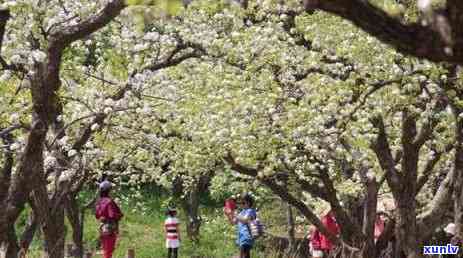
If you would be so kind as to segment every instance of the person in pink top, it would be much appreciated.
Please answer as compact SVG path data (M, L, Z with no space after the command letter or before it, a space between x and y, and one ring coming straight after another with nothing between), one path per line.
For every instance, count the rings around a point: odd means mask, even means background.
M311 244L313 251L313 257L322 257L329 254L333 250L334 246L330 240L317 229L312 233L311 240ZM323 224L329 231L335 235L339 235L340 231L339 225L338 225L334 216L334 212L330 210L322 219Z
M340 229L339 225L338 225L334 215L334 212L330 210L322 219L323 224L329 231L335 235L339 235L340 233ZM321 246L322 250L332 251L333 247L334 247L331 241L326 236L322 234L321 237Z
M318 258L323 257L323 252L321 248L321 233L317 230L319 229L314 229L310 236L310 249L311 253L314 258Z
M120 209L113 199L109 195L113 184L106 180L99 184L100 197L96 205L96 210L95 215L97 219L101 222L100 231L100 239L103 251L103 258L112 258L112 255L115 249L118 233L118 225L123 215Z

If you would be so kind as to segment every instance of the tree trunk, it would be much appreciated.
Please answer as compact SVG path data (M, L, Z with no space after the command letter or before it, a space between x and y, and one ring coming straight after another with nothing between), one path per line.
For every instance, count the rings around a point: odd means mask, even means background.
M59 197L54 196L50 199L47 191L45 174L36 179L39 183L38 187L33 192L32 198L34 203L33 207L39 219L43 233L44 245L44 251L43 258L64 258L65 240L66 233L65 220L65 208L63 202ZM54 199L58 198L58 200Z
M395 227L395 222L392 218L392 217L385 221L387 222L386 223L385 228L383 232L378 239L375 246L376 248L376 253L378 257L384 257L380 255L386 254L390 256L385 256L385 258L402 258L400 255L394 256L396 247L395 249L396 242L394 233Z
M286 205L287 211L287 217L288 237L288 241L289 239L288 248L288 254L289 254L295 250L295 227L293 210L290 204L284 202L285 207Z
M8 242L8 230L9 225L14 225L22 212L29 198L30 193L39 183L35 179L43 170L43 143L45 139L47 128L45 124L38 120L37 120L35 115L33 115L33 125L27 139L27 143L22 154L18 160L17 171L11 178L11 183L6 197L0 205L4 209L0 213L0 243Z
M396 216L396 234L397 252L403 251L409 258L421 257L421 252L418 239L418 231L416 213L416 202L415 198L417 191L417 183L419 152L422 145L414 140L417 138L417 127L416 118L411 114L409 110L405 109L402 112L402 130L401 143L404 155L401 161L401 165L402 169L399 171L395 168L396 162L392 156L382 116L373 122L380 132L377 139L372 145L381 166L385 173L387 182L392 192L397 207ZM399 257L396 252L396 257Z
M199 218L199 194L197 189L192 189L182 201L182 206L186 213L188 218L187 227L187 235L190 240L194 242L198 242L199 240L201 221Z
M456 116L457 122L456 129L457 141L455 155L455 178L456 178L454 186L454 220L456 228L455 236L460 239L463 239L463 145L463 121L459 118L460 110Z
M69 222L72 229L72 239L73 245L72 256L78 258L82 258L84 254L83 234L85 210L80 211L78 203L74 196L70 196L66 201L65 205L66 209L66 214Z
M188 219L187 226L187 237L194 242L198 242L200 235L201 220L199 214L200 197L201 193L207 192L213 173L212 172L208 174L200 176L195 185L181 198L181 195L187 190L184 188L182 179L178 176L174 181L173 188L173 192L176 197L180 198L180 202L183 209L187 215Z
M375 237L374 234L375 224L377 215L378 185L375 177L370 177L367 175L365 175L366 191L366 199L364 203L363 225L362 229L363 233L366 237L364 248L362 250L362 257L367 258L376 257Z
M64 221L64 207L61 206L56 209L47 220L47 222L43 224L44 242L44 258L64 258L65 241L66 229Z
M17 258L20 250L19 246L17 242L17 239L15 230L14 225L8 225L7 237L7 241L2 243L1 242L0 251L0 258Z
M41 121L37 121L33 115L33 125L27 140L26 146L18 161L17 172L11 178L11 183L8 190L8 194L4 200L1 200L3 209L0 213L0 243L1 247L0 258L3 258L6 254L6 258L16 257L19 250L16 233L14 229L14 226L21 213L24 211L25 205L28 201L30 192L39 184L34 178L43 170L43 142L45 139L47 128Z
M396 228L396 232L399 244L403 252L405 252L407 258L417 258L422 257L422 253L417 239L416 214L416 210L414 197L409 197L408 199L402 200L398 207L398 214Z

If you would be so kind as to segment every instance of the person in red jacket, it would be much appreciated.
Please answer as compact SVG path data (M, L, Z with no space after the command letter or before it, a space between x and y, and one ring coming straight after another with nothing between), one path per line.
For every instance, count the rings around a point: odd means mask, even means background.
M311 239L311 243L313 251L313 257L323 257L323 255L327 255L333 250L334 246L330 240L317 229L316 228L312 235ZM340 231L340 228L336 221L334 213L331 209L322 219L322 223L329 231L335 235L339 235Z
M314 229L314 230L311 235L310 240L310 250L313 258L319 258L323 257L323 252L321 248L321 233L317 230L319 229Z
M113 199L109 195L112 185L109 181L106 180L99 184L100 192L100 197L96 205L96 218L101 221L100 232L100 239L103 251L103 258L112 258L112 254L115 249L118 233L118 226L119 222L123 215L120 209Z

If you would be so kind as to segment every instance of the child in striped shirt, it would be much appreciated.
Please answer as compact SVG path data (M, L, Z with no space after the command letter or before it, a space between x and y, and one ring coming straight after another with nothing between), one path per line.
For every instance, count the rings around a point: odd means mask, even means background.
M167 212L167 219L166 219L164 224L165 228L166 240L166 247L168 250L168 258L177 258L178 256L178 249L180 246L180 240L179 221L176 216L177 212L175 208L169 208Z

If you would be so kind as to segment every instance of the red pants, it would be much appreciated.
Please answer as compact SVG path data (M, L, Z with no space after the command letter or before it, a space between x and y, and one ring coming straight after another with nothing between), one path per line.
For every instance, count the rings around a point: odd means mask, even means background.
M101 245L103 250L103 258L112 258L113 251L115 250L116 241L117 239L117 235L115 234L110 234L112 235L108 235L102 236L100 237L101 241Z

